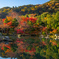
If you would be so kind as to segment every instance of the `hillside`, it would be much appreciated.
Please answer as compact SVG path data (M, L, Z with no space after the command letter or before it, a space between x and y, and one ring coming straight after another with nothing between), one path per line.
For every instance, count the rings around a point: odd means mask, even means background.
M9 7L4 7L0 9L0 18L5 18L6 16L6 14L7 16L9 12L10 13L12 11L16 12L20 15L31 14L38 14L39 15L43 13L44 12L54 13L58 11L59 11L59 1L50 1L43 4L33 5L27 5L16 7L11 8Z

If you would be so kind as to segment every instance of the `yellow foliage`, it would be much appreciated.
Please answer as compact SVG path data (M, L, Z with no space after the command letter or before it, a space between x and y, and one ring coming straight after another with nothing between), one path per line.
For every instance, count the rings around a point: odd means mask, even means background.
M36 24L39 25L39 23Z
M39 48L39 46L36 47Z
M5 56L3 52L2 55L3 56Z
M57 6L58 5L59 7L59 3L54 4Z
M8 10L4 9L3 12L6 12Z
M52 40L49 41L52 42Z
M59 6L57 6L58 7L59 9Z
M35 8L38 8L38 6L35 6Z
M25 12L25 9L21 9L21 11Z
M46 52L45 49L44 52Z
M22 55L19 55L23 57L23 53Z
M48 3L49 6L51 6L51 3Z
M58 24L59 26L59 21Z
M39 7L42 7L42 5L39 5Z
M12 8L11 10L8 12L12 12Z
M47 17L43 18L46 19L47 19Z
M23 7L26 9L28 7Z
M52 33L52 31L49 32Z
M35 8L31 8L31 10L35 10Z
M9 18L7 15L7 19L10 21L14 20L13 19L10 15Z
M52 7L53 10L55 7Z

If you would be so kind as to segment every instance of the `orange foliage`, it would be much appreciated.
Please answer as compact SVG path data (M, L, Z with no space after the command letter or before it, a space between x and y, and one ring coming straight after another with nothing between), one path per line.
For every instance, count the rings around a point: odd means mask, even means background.
M52 30L54 31L50 31L50 33L57 33L57 29Z
M8 49L4 52L6 53L11 52L11 51L12 50Z
M11 21L6 24L8 25L12 25L12 22Z
M48 3L49 6L51 6L51 3Z
M58 5L59 7L59 3L54 4L57 6Z
M9 17L7 16L8 21L12 21L13 19L10 15Z
M43 18L46 19L47 19L47 17Z
M43 45L47 45L46 44L43 40L42 43Z
M56 45L58 44L54 41L50 40L50 43L52 43L52 45Z
M38 6L35 6L35 8L38 8Z
M35 10L35 8L30 9L33 10Z
M42 31L46 31L47 27L43 27Z
M53 45L57 45L57 43L56 42L52 42Z
M54 28L53 33L56 33L57 31L57 29L55 29Z
M10 49L12 47L10 45L6 45L6 47Z
M22 21L28 22L26 21L30 18L26 17L22 17Z

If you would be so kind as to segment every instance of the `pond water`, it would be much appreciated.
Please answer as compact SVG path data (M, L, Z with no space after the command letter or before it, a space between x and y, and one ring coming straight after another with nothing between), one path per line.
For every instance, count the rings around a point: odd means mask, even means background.
M42 38L34 36L23 36L25 37L16 38L12 38L11 37L12 41L3 41L5 40L1 41L0 42L0 59L59 59L59 40L57 39L58 40L47 38L49 39L45 38Z

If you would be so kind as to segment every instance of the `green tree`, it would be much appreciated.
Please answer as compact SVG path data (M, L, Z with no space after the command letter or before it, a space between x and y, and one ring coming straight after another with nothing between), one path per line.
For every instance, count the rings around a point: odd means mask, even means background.
M12 21L12 26L13 26L17 27L19 23L18 22L16 18L15 17Z
M8 23L9 22L7 18L4 20L4 23Z

